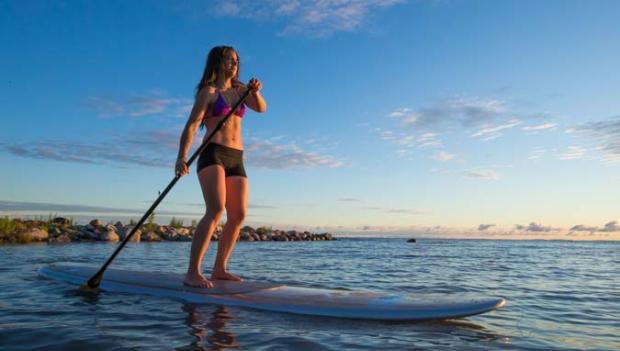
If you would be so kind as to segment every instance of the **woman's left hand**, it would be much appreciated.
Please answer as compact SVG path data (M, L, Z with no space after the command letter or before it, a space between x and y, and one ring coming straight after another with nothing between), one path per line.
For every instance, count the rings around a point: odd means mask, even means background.
M253 78L250 79L247 85L247 88L251 90L255 93L259 91L262 87L262 83L257 79L253 77Z

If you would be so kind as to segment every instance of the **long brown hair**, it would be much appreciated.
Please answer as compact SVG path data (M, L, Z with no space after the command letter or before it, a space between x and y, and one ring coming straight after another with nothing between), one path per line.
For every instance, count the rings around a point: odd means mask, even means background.
M201 79L197 85L196 90L196 97L201 89L210 84L214 84L217 78L217 74L223 60L226 54L230 52L234 52L237 56L237 72L235 77L233 77L233 81L237 81L238 79L240 68L240 59L238 54L234 48L230 46L225 46L217 46L212 48L209 53L207 59L204 71Z

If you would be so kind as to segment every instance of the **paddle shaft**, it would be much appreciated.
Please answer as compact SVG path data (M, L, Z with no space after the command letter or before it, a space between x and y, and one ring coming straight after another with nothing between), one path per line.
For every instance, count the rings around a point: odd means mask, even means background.
M87 282L88 287L92 289L98 288L102 279L104 273L107 268L122 249L131 238L139 229L144 223L159 204L181 177L181 176L178 172L172 180L151 206L116 249L113 253L97 272ZM215 127L211 133L189 159L186 163L189 167L193 162L207 146L213 137L225 124L238 108L250 94L251 90L248 88L231 110Z

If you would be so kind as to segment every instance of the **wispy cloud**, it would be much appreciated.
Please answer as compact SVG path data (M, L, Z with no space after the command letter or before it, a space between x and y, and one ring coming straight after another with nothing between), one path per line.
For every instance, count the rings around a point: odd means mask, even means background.
M490 228L495 226L495 224L480 224L478 228L479 231L484 231Z
M522 123L518 120L511 120L506 123L498 125L490 125L488 124L484 125L478 130L470 134L471 137L484 139L485 140L490 140L494 139L503 135L502 132L503 130L512 128Z
M223 0L214 2L210 9L212 13L219 16L241 18L260 21L278 21L284 23L279 35L285 35L298 34L313 37L327 37L338 32L351 32L361 29L380 11L406 1L402 0L267 0L263 1L243 0Z
M580 159L584 158L585 155L587 150L584 148L580 146L569 146L565 152L558 157L562 160L571 160Z
M617 221L611 221L607 223L602 227L582 225L576 225L571 228L570 227L570 231L585 232L620 232L620 226Z
M161 116L181 118L187 117L192 108L193 100L185 98L172 98L163 96L160 92L146 95L138 95L126 97L93 96L86 99L84 106L96 112L99 118L128 117Z
M256 167L276 169L299 168L312 168L321 167L336 168L344 166L344 161L340 160L333 156L325 154L321 154L312 150L305 150L293 143L276 143L271 140L254 140L248 144L246 148L247 152L247 163Z
M455 154L451 154L447 152L443 151L440 151L433 155L434 160L435 159L441 161L448 161L453 159L457 156Z
M342 202L361 202L361 199L357 198L338 198L337 201Z
M136 215L143 214L146 209L117 208L112 207L96 206L70 204L50 203L29 202L9 201L4 201L0 200L0 212L24 212L57 213L60 215L64 215L76 213L109 214L117 214ZM201 215L204 213L193 213L162 210L157 210L157 214L162 215Z
M480 179L483 180L499 180L501 176L499 172L492 170L486 169L488 170L473 170L465 171L465 174L467 177Z
M601 159L605 162L620 162L620 116L616 116L608 119L586 123L567 130L567 133L575 133L585 135L591 138L596 143L596 147L593 148L602 154Z
M557 125L556 123L545 123L543 124L527 126L520 128L524 131L540 131L544 130L551 129L555 128Z
M421 215L429 213L427 212L429 211L417 210L419 209L401 208L392 208L376 206L367 206L362 209L374 211L379 211L390 214L395 214L416 215Z
M110 136L106 141L81 142L45 141L26 143L17 143L0 145L0 149L16 156L28 158L88 164L99 164L123 167L134 165L172 169L178 148L179 137L180 131L162 130L152 130L132 134L131 138L125 135ZM311 150L305 150L292 143L287 143L283 140L277 141L267 140L250 142L246 148L246 158L247 164L257 167L274 169L327 167L331 168L342 167L345 163L336 157ZM192 152L200 145L201 139L195 136Z
M398 119L405 126L418 130L435 131L453 127L455 124L467 128L475 127L494 120L501 116L506 110L505 103L499 100L474 97L458 97L456 98L442 100L433 105L421 108L416 110L408 108L400 108L390 113L389 117Z
M437 101L435 103L417 108L399 107L388 113L386 122L388 126L374 129L380 139L398 146L397 155L403 157L411 154L408 150L412 149L429 148L440 149L444 147L442 139L445 135L452 135L461 133L475 139L486 141L496 139L502 136L508 131L529 121L547 118L547 114L537 113L519 113L509 106L508 102L497 98L473 97L462 96ZM554 128L556 124L552 123L540 123L523 127L519 130L531 133ZM443 151L434 153L433 158L440 161L445 161L449 152Z
M558 230L558 229L550 227L551 226L544 226L540 224L533 222L531 222L528 226L518 225L515 226L516 229L521 231L536 232L549 232Z
M425 212L423 211L411 209L392 208L387 210L388 213L398 214L417 215L425 214Z

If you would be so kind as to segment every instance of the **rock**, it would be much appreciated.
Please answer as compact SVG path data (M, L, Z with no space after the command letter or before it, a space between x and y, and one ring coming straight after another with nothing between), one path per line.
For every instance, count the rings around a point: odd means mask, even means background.
M249 234L246 232L241 232L239 237L241 241L249 241L250 237L251 238L250 234Z
M117 242L120 240L120 236L117 234L115 226L111 225L107 225L109 226L106 226L106 231L104 231L99 235L100 240L110 242Z
M50 241L52 243L56 243L61 244L70 243L71 241L71 240L70 236L66 233L64 233L55 238Z
M89 224L94 227L97 227L102 226L102 222L98 219L93 219Z
M266 234L262 234L261 236L260 234L260 240L263 241L268 241L269 238L268 237Z
M187 228L182 227L182 228L177 229L179 235L184 236L191 236L191 231Z
M175 241L179 235L176 229L177 228L169 227L162 227L163 231L162 229L160 236L165 240L171 241Z
M256 234L256 230L253 228L249 226L245 226L239 231L244 232L245 232L251 235Z
M43 241L48 239L49 235L49 234L46 230L38 228L32 228L26 232L25 235L30 238L34 241Z
M150 232L144 233L142 234L140 240L143 241L151 242L154 241L162 241L161 237L156 233L152 231L148 231Z
M134 228L134 226L129 225L124 227L122 231L118 231L121 240L125 240L125 239L131 232ZM140 240L142 232L140 229L137 229L135 234L133 235L129 241L130 242L140 242Z
M71 220L61 217L57 217L52 220L52 223L57 224L63 226L67 226L71 225Z
M406 241L409 243L415 243L416 241L416 239L414 238L412 238Z

